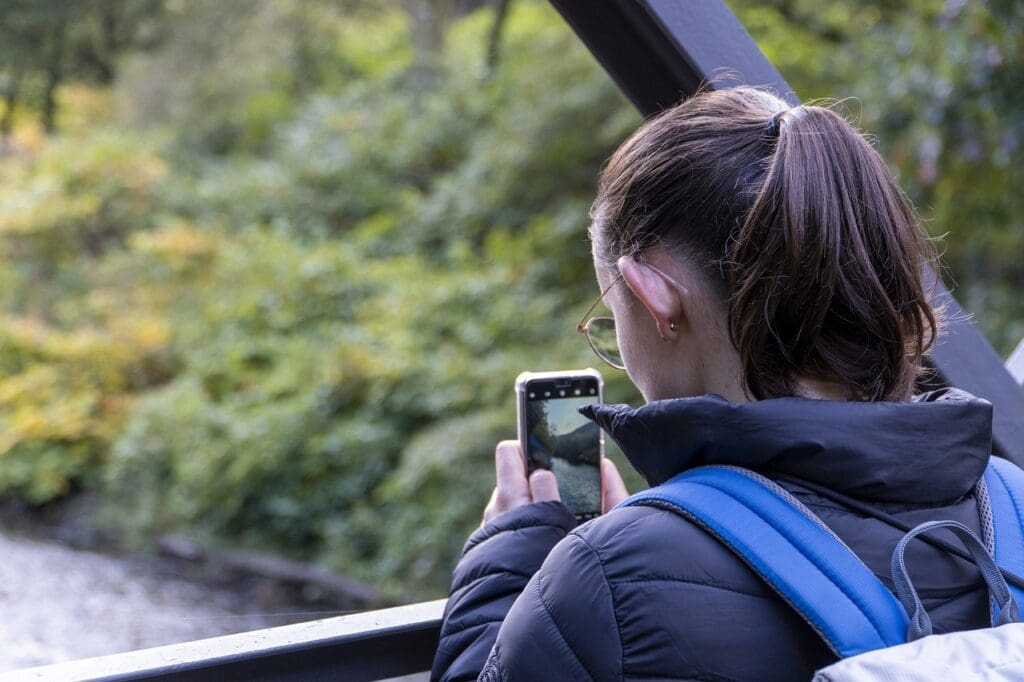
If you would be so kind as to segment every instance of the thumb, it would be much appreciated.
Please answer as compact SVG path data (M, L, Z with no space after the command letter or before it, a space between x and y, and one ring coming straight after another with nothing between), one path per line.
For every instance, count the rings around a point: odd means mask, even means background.
M532 500L535 502L546 501L560 501L560 496L558 488L557 479L552 471L544 469L537 469L530 476L529 483Z
M601 463L601 471L603 490L602 511L607 512L626 499L629 495L621 476L614 462L610 459L606 458L602 458Z

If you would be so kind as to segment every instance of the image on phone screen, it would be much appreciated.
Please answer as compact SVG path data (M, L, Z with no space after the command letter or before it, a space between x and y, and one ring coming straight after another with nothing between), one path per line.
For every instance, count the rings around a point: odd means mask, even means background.
M543 397L543 391L526 395L526 454L529 472L539 468L550 469L556 476L562 501L575 515L578 521L586 521L599 515L601 510L600 458L601 454L600 430L598 426L578 413L578 408L599 401L596 395L569 395L565 397Z

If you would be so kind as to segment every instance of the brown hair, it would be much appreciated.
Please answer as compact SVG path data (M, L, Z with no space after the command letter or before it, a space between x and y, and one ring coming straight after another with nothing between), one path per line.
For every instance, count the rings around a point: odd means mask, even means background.
M646 248L663 244L699 266L711 278L727 303L730 337L740 356L748 396L761 399L795 394L798 378L810 377L840 382L859 400L905 400L910 394L926 353L936 340L940 315L929 303L922 281L923 269L935 256L922 225L876 150L844 118L826 107L804 106L793 108L772 94L748 86L700 93L648 121L618 149L603 171L592 213L592 233L607 264L626 254L639 259Z

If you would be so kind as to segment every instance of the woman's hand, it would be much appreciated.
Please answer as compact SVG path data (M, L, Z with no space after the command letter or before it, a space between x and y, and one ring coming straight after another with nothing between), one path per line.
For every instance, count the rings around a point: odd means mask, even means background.
M606 513L628 497L629 495L622 478L614 462L610 459L602 457L601 462L601 471L603 491L602 502L602 513Z
M561 501L555 476L551 471L537 468L527 480L525 461L519 441L505 440L497 444L495 457L496 471L496 486L484 511L483 520L485 524L501 513L532 502L547 501Z
M537 469L527 479L525 461L519 441L507 440L497 444L495 459L497 484L482 517L485 524L501 513L533 502L548 501L560 501L557 481L552 471ZM610 460L602 458L601 471L603 490L602 511L606 512L628 496L624 484L615 464Z

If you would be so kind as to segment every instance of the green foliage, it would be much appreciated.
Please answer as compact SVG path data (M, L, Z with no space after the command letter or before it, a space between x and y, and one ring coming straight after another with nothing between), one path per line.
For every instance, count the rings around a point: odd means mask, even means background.
M167 173L166 164L152 149L147 139L101 131L83 143L79 140L60 140L46 146L40 156L11 162L0 171L0 234L8 261L49 278L57 267L76 264L82 257L96 257L121 244L128 233L152 225L157 204L156 189ZM45 286L45 282L37 281L32 286Z
M598 169L640 119L553 10L541 1L517 0L502 33L497 70L486 68L493 15L485 9L453 17L429 71L418 65L424 29L388 2L313 0L243 4L198 0L167 5L159 48L120 64L112 97L133 125L84 124L3 160L0 185L0 492L44 504L86 487L108 501L105 519L142 544L159 532L183 532L221 544L277 551L316 561L410 599L440 594L465 536L477 523L493 482L493 444L514 435L513 379L521 370L581 367L598 362L572 328L595 294L586 230ZM882 2L737 2L733 8L803 96L863 94L859 114L938 233L950 231L950 258L967 300L1002 348L1023 332L1020 208L1012 188L1020 162L1019 9L918 0L904 8ZM623 374L608 371L609 400L639 401Z
M415 89L407 69L381 66L369 57L380 47L357 39L328 56L365 76L346 84L330 83L290 100L292 77L281 75L279 89L249 94L209 114L242 126L227 147L188 132L189 111L163 135L116 136L98 130L84 139L54 140L12 176L1 230L19 288L6 302L12 310L33 299L72 340L93 328L97 353L122 326L143 339L104 359L106 383L91 377L97 358L86 354L55 369L28 361L11 380L10 405L47 414L57 399L79 400L80 421L59 420L11 463L7 491L29 490L33 500L52 499L78 484L101 489L112 505L106 518L140 541L162 532L188 532L221 543L280 551L325 564L409 597L438 592L465 535L478 521L489 492L494 443L514 435L513 378L524 368L546 369L595 363L573 326L585 300L595 294L585 233L597 166L639 120L581 46L544 6L524 5L514 12L505 35L502 77L488 80L484 64L490 14L477 12L454 26L432 88ZM393 64L404 63L406 25L387 12L365 20L397 52ZM63 392L59 377L85 374L81 388ZM543 70L564 96L536 87ZM116 421L95 407L117 397Z
M68 493L76 482L93 480L136 392L161 381L170 369L162 351L170 332L143 309L135 316L124 315L116 283L105 286L93 279L97 259L122 246L128 234L151 223L157 202L155 190L166 170L160 159L135 140L100 133L83 144L54 143L36 157L7 161L0 182L0 243L5 259L2 294L3 312L0 324L0 420L4 431L0 443L0 489L16 491L38 503Z

